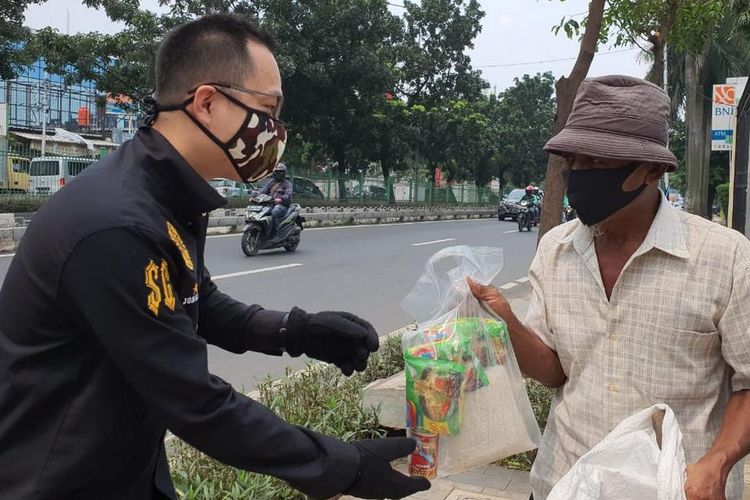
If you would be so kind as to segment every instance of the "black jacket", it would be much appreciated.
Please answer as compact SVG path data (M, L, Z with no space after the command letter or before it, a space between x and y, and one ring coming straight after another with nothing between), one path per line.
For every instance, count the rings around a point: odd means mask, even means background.
M207 212L222 205L224 201L179 155L157 131L146 127L116 152L86 170L45 204L30 224L0 290L0 499L141 499L174 498L163 442L166 429L226 464L279 477L311 495L323 497L344 491L354 481L360 461L354 447L284 422L266 408L232 389L226 382L208 372L206 342L239 354L249 350L280 354L283 350L278 332L282 314L239 303L218 290L203 265Z

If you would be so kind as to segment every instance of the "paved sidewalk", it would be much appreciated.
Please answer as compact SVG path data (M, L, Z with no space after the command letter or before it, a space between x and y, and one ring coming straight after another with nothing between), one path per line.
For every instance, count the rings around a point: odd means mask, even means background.
M492 465L488 465L443 479L436 479L432 481L432 488L428 491L416 494L407 498L417 500L528 500L530 495L529 472L515 471ZM353 500L353 497L345 496L339 500ZM399 466L399 470L406 473L406 466Z

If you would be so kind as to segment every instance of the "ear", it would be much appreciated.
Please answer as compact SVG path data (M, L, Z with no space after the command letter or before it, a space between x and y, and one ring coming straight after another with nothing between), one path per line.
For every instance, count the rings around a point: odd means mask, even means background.
M650 163L643 165L648 168L644 182L649 185L658 184L668 169L668 166L663 164Z
M212 118L212 109L217 92L214 87L207 85L202 85L196 89L190 111L199 121L205 125L210 125Z

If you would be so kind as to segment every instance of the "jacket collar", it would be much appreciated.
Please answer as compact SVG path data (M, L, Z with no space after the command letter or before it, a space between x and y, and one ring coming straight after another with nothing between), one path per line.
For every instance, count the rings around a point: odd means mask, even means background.
M224 205L228 202L196 172L167 140L164 136L151 127L143 127L139 129L134 140L141 146L137 149L142 164L151 176L155 177L158 188L158 196L165 205L174 211L176 216L191 219L196 215L209 212Z

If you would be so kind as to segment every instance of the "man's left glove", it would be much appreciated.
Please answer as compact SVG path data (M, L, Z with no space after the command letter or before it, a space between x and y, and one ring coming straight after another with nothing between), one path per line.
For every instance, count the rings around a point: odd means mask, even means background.
M336 365L347 377L355 371L365 371L370 353L378 350L379 344L378 334L370 323L352 314L343 312L322 312L310 315L301 309L295 307L289 314L286 324L283 328L285 336L285 350L291 356L296 357L304 354L309 357Z

